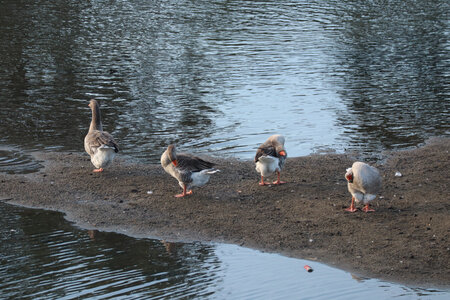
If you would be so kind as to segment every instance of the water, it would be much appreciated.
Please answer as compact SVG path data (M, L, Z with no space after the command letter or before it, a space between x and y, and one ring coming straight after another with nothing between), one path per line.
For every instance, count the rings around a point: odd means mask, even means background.
M31 155L25 153L19 149L8 147L0 147L0 172L11 174L23 174L32 173L38 171L42 166L39 162L34 159Z
M340 152L350 149L375 157L384 149L400 149L421 144L428 136L449 135L449 50L448 1L392 1L381 5L376 2L320 1L177 1L110 1L69 2L4 1L0 21L1 60L0 65L0 143L31 149L83 151L82 141L90 121L89 98L96 98L101 102L105 129L113 133L125 154L154 163L169 143L177 143L180 149L223 156L252 157L257 146L273 133L285 134L290 157L328 149Z
M371 299L448 299L450 291L435 289L414 288L373 279L361 278L346 272L315 262L285 257L275 254L270 254L226 244L172 243L149 239L136 239L118 234L84 230L73 226L65 220L60 213L16 207L0 202L0 208L7 216L0 219L0 299L9 299L182 299L190 298L221 299L342 299L360 298ZM310 274L303 268L307 263L315 270Z
M0 172L29 173L41 166L28 155L27 151L83 151L83 140L90 122L89 98L101 101L105 129L113 134L121 147L121 155L155 164L168 143L176 143L179 149L225 157L252 158L258 145L273 133L284 133L289 157L306 155L312 152L354 150L373 159L386 149L402 149L418 145L431 136L449 136L450 105L449 90L450 75L448 1L388 1L381 4L375 1L115 1L3 1L0 16L0 161ZM399 297L408 298L448 297L448 293L409 288L373 280L354 281L348 274L314 263L317 272L307 273L301 268L304 262L227 245L175 244L176 254L167 253L159 241L140 240L98 232L93 240L87 232L73 228L59 217L40 218L48 212L11 209L1 205L2 238L1 291L18 298L73 298L84 290L82 298L136 296L169 297L205 297L261 298L265 295L278 296L264 287L284 286L286 292L279 297L310 295L313 299L346 298L354 293L373 299L368 291L377 290L381 298ZM264 273L260 267L273 260L277 262ZM245 262L260 259L249 267ZM325 292L323 286L334 287Z

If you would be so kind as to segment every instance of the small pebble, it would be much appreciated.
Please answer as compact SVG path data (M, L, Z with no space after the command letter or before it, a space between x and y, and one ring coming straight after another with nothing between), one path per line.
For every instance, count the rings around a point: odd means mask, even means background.
M153 191L149 190L151 191L147 191L147 195L148 193L149 195L153 194Z
M398 170L395 174L396 177L402 177L402 175Z

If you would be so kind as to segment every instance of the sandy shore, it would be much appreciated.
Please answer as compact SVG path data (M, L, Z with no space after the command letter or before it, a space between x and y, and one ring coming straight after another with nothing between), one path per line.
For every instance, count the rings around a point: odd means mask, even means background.
M147 165L119 159L107 170L100 174L91 173L93 168L86 153L35 153L45 166L40 172L26 175L0 174L0 199L29 207L43 208L65 212L70 220L85 228L121 232L133 236L162 238L177 241L205 241L226 242L300 258L316 260L348 270L360 276L374 277L421 286L450 287L450 244L449 159L450 139L435 139L424 146L413 150L389 153L378 166L383 176L382 198L374 201L375 213L356 212L352 214L342 210L349 206L351 198L344 178L345 170L357 158L347 154L314 155L288 159L281 178L289 183L279 186L258 187L259 178L252 161L210 159L217 163L222 172L215 175L207 186L195 190L193 195L180 199L172 197L181 190L176 181L163 171L160 165ZM399 170L403 177L393 176Z

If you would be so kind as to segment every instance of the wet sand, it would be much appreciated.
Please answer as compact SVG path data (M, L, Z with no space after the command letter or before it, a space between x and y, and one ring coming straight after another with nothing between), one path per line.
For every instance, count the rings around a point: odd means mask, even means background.
M343 211L349 206L351 198L346 186L345 171L358 157L354 154L337 154L315 155L288 159L281 179L289 183L279 186L258 186L259 177L252 161L210 158L221 170L205 187L194 189L194 194L181 199L173 196L181 191L175 179L166 174L160 165L150 165L119 158L103 174L92 173L93 167L85 153L37 153L33 154L46 166L39 172L26 175L0 174L0 200L29 207L42 208L65 212L68 219L85 228L119 232L138 237L150 237L176 241L210 241L231 243L290 256L319 261L348 270L358 276L375 277L392 281L423 286L450 287L450 244L449 159L450 139L432 139L426 146L411 150L388 153L377 165L383 177L382 198L372 202L376 212L366 214L360 210L354 214ZM402 172L402 177L395 176L396 171Z

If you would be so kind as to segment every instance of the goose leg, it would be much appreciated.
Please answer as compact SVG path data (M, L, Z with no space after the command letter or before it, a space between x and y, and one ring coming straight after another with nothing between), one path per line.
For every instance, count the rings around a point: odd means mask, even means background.
M100 169L94 169L93 172L98 173L98 172L102 172L105 170L102 168L98 168Z
M264 179L262 175L261 176L261 181L259 183L260 186L268 185L268 184L264 182Z
M175 197L180 198L178 197L183 197L187 195L191 195L192 194L192 190L187 191L186 185L184 185L183 188L183 192L180 194L175 195Z
M350 207L345 209L345 211L351 212L353 212L351 213L356 212L357 209L355 207L355 200L354 196L352 196L352 200L351 205Z
M277 171L277 181L275 181L272 183L278 185L286 183L285 181L280 181L280 173L281 172Z
M375 210L369 207L369 203L367 204L366 205L362 210L363 211L367 213L368 212L374 212Z

